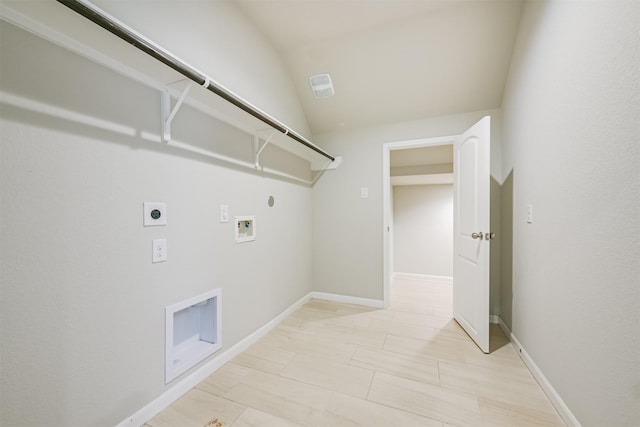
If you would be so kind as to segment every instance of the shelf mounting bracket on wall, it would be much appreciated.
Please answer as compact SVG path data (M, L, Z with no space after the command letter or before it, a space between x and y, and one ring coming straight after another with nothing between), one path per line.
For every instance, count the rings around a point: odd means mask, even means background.
M267 138L264 143L260 148L260 139L257 133L254 137L255 159L255 168L260 170L261 166L260 161L260 156L269 143L276 133L276 131L272 131L268 138Z
M201 86L217 95L257 119L287 136L291 139L313 151L333 161L336 158L285 125L240 97L228 89L219 84L201 72L117 19L87 0L57 0L57 1L110 32L124 41L130 44Z
M182 92L176 104L172 110L171 107L171 97L168 90L161 91L161 119L163 128L162 131L162 141L166 143L171 141L171 124L175 116L185 100L192 86L191 84L187 84L187 85Z
M312 171L317 173L315 177L311 182L312 187L318 179L323 175L325 171L330 170L334 170L338 168L342 162L342 157L338 156L333 160L329 160L324 166L320 168L316 168L312 167Z

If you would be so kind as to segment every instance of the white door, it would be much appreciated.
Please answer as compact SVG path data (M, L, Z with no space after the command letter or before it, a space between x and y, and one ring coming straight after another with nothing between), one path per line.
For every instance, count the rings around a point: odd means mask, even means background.
M453 272L453 307L454 317L485 354L489 352L489 300L490 192L490 117L486 116L457 138L454 144L454 261Z

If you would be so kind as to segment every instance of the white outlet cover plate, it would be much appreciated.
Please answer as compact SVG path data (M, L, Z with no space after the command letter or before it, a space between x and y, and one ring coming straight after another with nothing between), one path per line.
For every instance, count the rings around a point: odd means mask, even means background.
M152 226L162 226L167 225L167 208L166 203L158 202L143 202L143 224L145 227ZM157 218L153 218L151 213L155 210L160 211L160 216Z
M167 243L166 239L154 239L152 245L152 263L163 262L167 260Z
M229 213L228 206L229 205L220 205L220 223L227 223L229 222L229 218L228 213Z

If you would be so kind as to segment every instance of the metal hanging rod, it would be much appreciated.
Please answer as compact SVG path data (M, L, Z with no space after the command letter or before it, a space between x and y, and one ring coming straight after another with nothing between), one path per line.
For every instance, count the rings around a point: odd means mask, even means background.
M123 40L129 43L203 87L221 97L227 101L299 143L327 158L333 162L336 158L315 145L305 138L236 95L213 81L207 76L164 49L91 3L84 0L56 0L60 3L102 27Z

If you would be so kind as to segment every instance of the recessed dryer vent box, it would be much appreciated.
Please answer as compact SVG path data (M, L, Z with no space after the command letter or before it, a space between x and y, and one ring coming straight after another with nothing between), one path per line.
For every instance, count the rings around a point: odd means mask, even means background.
M234 218L235 228L235 239L236 243L252 241L256 239L256 216L237 216Z
M168 383L184 372L221 348L221 290L218 288L182 302L166 307L166 358L165 383Z

